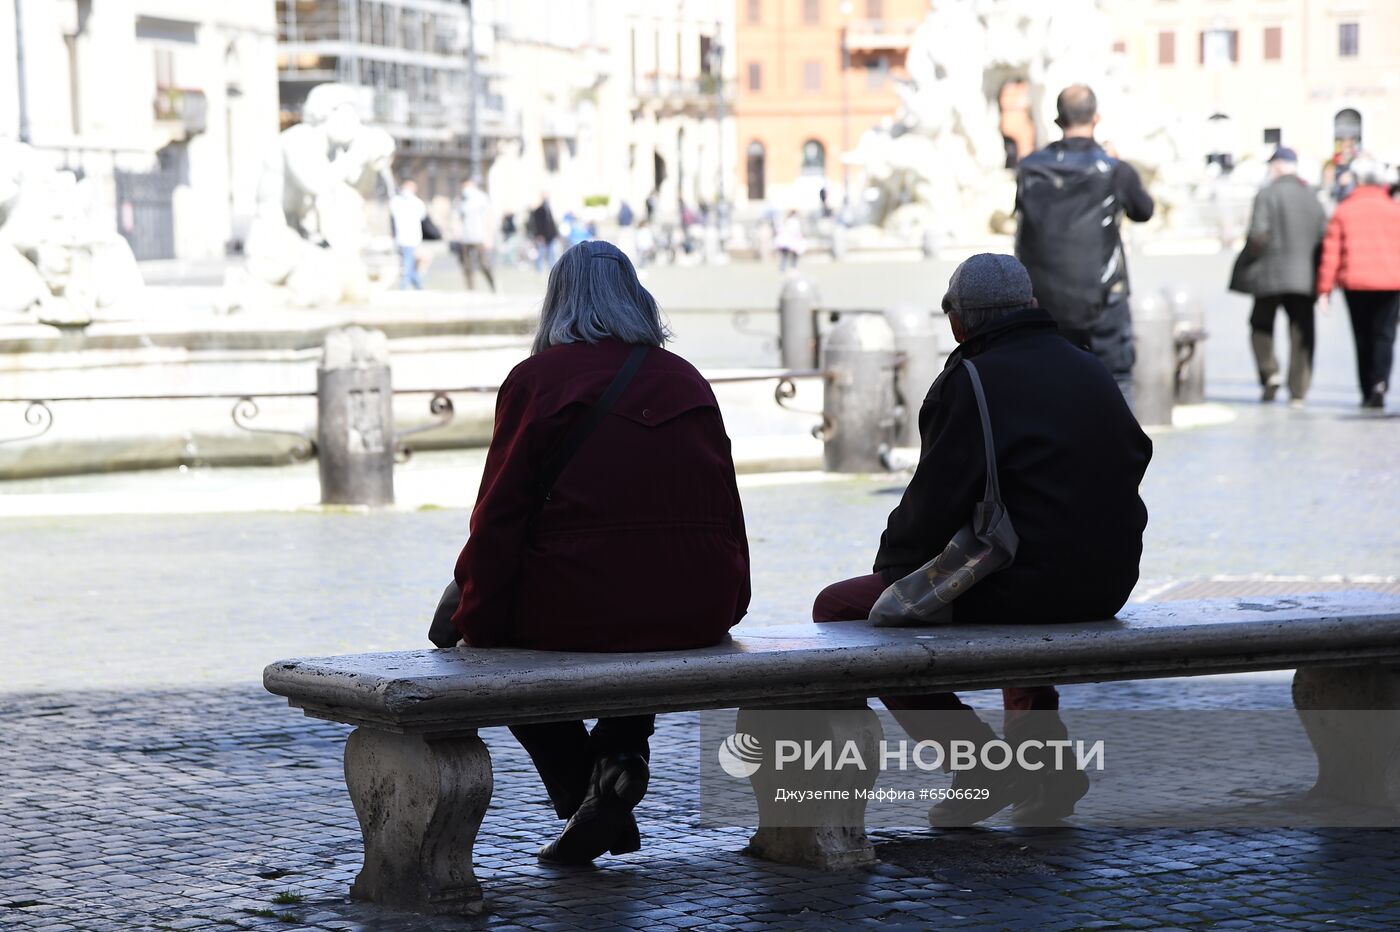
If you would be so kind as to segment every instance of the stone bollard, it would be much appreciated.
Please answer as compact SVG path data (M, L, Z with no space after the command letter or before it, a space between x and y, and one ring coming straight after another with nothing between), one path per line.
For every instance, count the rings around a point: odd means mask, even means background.
M784 282L779 299L781 365L786 369L809 369L816 365L818 340L814 312L820 301L815 284L809 279L800 275L793 275Z
M1174 324L1174 340L1178 353L1178 377L1175 384L1175 401L1179 404L1202 404L1205 400L1205 313L1202 301L1189 291L1181 288L1168 288L1166 298L1172 313Z
M388 505L393 503L394 439L391 378L387 340L383 332L350 327L327 334L317 375L318 407L318 456L322 504Z
M1175 385L1176 356L1173 319L1170 308L1161 294L1148 293L1134 301L1132 310L1136 360L1133 371L1134 412L1141 425L1171 425Z
M898 447L917 447L920 443L918 413L931 385L941 372L945 359L939 348L940 322L930 308L914 305L900 305L887 310L886 317L893 332L896 352L904 358L895 379L897 397L904 407L895 426L894 441Z
M882 314L850 314L843 317L828 335L822 350L821 366L825 373L822 438L824 442L824 469L829 472L856 473L885 471L884 456L890 447L894 428L894 388L893 369L895 358L894 334Z

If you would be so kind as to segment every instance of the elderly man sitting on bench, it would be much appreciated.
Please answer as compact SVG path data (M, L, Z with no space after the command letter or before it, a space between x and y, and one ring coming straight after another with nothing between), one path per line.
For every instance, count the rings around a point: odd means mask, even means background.
M959 346L928 393L920 412L921 458L901 501L890 515L870 574L831 584L816 599L812 615L817 622L865 619L886 587L934 559L968 520L982 497L986 476L981 420L964 359L976 359L989 411L1002 496L1020 542L1013 563L983 579L951 603L954 624L1017 624L1108 619L1123 606L1137 580L1147 513L1138 491L1153 449L1103 364L1059 335L1053 318L1033 299L1030 277L1019 261L1007 255L980 254L967 259L953 273L943 303ZM936 805L929 815L934 826L970 825L1014 804L1017 819L1040 824L1070 815L1089 785L1082 771L1044 769L968 770L956 773L954 787L988 789ZM962 739L981 743L996 738L990 727L952 693L880 697L914 738L942 743ZM1006 740L1011 743L1065 738L1054 686L1004 689Z

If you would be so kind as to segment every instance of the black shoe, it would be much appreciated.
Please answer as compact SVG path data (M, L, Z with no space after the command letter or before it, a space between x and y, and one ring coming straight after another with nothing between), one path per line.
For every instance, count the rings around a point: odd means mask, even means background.
M1272 402L1275 398L1282 384L1282 380L1279 376L1275 375L1266 380L1263 384L1261 394L1261 402Z
M1076 803L1086 795L1090 786L1089 780L1082 770L1076 768L1068 770L1046 769L1026 778L1027 787L1032 787L1029 795L1014 806L1012 817L1013 822L1020 825L1045 825L1061 821L1073 815Z
M1366 396L1362 402L1361 407L1364 409L1384 409L1384 394L1378 391L1373 391Z
M991 817L1009 806L1015 805L1025 797L1022 780L1023 772L1014 766L998 771L978 767L956 772L951 789L960 797L947 799L933 806L928 815L930 826L937 828L966 827Z
M557 839L540 850L538 857L544 863L567 865L585 865L606 852L620 854L638 850L640 846L640 835L631 811L644 796L649 780L649 770L645 759L637 753L616 753L597 758L586 796Z

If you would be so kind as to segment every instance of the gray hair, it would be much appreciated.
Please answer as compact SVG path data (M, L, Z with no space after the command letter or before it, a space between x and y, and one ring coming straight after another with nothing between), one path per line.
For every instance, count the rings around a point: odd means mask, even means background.
M1355 158L1349 166L1349 170L1355 178L1358 185L1377 185L1384 186L1389 183L1389 171L1383 163L1369 155L1364 154Z
M554 346L572 343L595 343L611 338L633 345L661 346L672 336L662 321L657 301L641 284L633 265L624 253L612 244L604 241L590 241L577 244L566 251L550 272L532 355Z

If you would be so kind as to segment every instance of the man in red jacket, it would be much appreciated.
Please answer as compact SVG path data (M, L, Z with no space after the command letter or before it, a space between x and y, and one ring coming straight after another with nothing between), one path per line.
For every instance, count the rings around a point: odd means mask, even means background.
M1393 349L1400 310L1400 206L1388 195L1386 166L1367 156L1358 157L1351 165L1358 187L1337 207L1326 232L1318 278L1318 309L1326 314L1333 288L1339 284L1345 295L1354 336L1363 408L1382 409L1393 362Z

